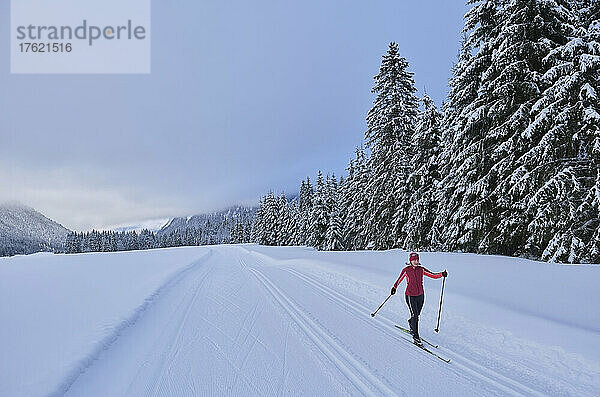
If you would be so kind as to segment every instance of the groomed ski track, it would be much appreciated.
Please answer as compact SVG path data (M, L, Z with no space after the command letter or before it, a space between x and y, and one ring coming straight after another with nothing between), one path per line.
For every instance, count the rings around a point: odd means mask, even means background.
M361 281L338 272L326 273L320 261L320 271L311 271L307 259L283 260L270 256L268 248L251 245L198 247L199 259L162 289L135 319L120 329L106 346L83 366L78 374L70 376L54 394L76 396L109 396L282 395L434 395L455 396L478 395L546 395L557 390L563 383L540 386L540 382L528 382L529 367L511 372L493 360L477 362L471 355L441 346L436 352L453 360L447 364L413 346L410 341L394 324L406 321L402 297L391 300L374 319L369 314L381 303L373 297L386 298L387 289L361 296L361 291L374 288L366 282L363 289L342 289L339 285L351 286ZM577 395L593 395L583 386L571 385ZM432 299L426 303L426 311L434 312ZM438 343L430 332L425 334ZM422 327L432 326L424 320Z

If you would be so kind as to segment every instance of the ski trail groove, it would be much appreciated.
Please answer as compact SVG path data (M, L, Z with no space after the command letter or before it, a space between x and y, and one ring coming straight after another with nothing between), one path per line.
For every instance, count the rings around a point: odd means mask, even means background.
M50 396L61 396L67 393L71 387L83 373L87 371L98 359L103 352L111 347L125 330L134 326L139 319L144 313L149 308L168 291L175 287L190 273L209 259L213 253L212 249L208 249L202 256L173 274L138 306L129 317L123 320L115 327L113 331L99 342L91 353L81 360L75 368L67 374L57 389L47 395Z
M207 336L205 337L215 350L234 370L234 371L240 376L236 378L235 382L231 382L229 386L224 389L232 389L235 384L237 383L237 379L242 379L243 383L250 389L251 389L255 392L257 396L261 395L260 391L256 387L254 383L245 375L241 369L237 367L233 361L225 354L219 346L214 340ZM220 393L213 393L210 395L217 395Z
M153 396L157 395L158 390L164 377L166 371L172 362L172 361L176 359L179 354L179 346L181 345L182 331L186 323L192 308L196 302L200 291L204 285L206 280L211 273L212 267L205 272L205 273L197 284L192 297L188 303L183 316L179 321L178 327L175 335L169 347L165 357L158 376L155 381L154 387L152 393Z
M512 394L521 395L529 395L544 396L545 394L535 390L526 385L470 360L451 350L440 346L440 350L450 353L452 357L452 363L466 372L490 383L494 386ZM354 311L359 317L395 339L399 339L388 331L389 327L393 327L395 323L383 316L372 318L366 318L363 313L369 313L369 309L361 303L353 299L347 297L341 294L330 287L312 277L300 272L295 269L288 268L284 270L320 290L335 300L347 309L347 311ZM385 328L374 326L377 321L381 324L387 324ZM359 311L354 307L360 307L363 311Z
M283 395L283 389L288 376L287 364L287 355L289 336L290 329L290 325L288 324L286 329L285 342L283 349L283 355L282 376L280 386L279 386L277 394L279 396Z
M311 340L352 383L359 391L365 395L375 395L374 389L381 394L388 395L396 395L397 393L387 386L344 349L329 335L318 325L298 308L298 306L289 299L265 276L258 270L250 267L249 269L272 296L306 334Z
M395 332L390 332L391 327L394 327L394 322L380 315L379 317L366 317L364 314L370 312L368 308L360 303L350 299L341 294L318 282L305 278L302 274L290 269L285 270L308 284L319 290L324 294L328 296L341 307L356 318L374 328L388 337L397 341L407 341L412 343L412 340L406 338ZM412 349L405 349L414 357L423 357L421 353ZM427 357L431 362L437 364L437 359ZM362 310L355 309L356 306L360 306Z

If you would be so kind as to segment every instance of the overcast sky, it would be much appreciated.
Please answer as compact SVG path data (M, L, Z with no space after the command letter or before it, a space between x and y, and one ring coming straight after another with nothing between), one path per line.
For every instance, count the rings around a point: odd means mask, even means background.
M82 230L221 209L234 204L253 204L267 191L295 193L302 178L315 175L318 169L343 174L355 147L361 144L366 126L364 119L374 99L370 91L382 57L390 41L398 41L401 53L408 59L421 95L424 88L439 106L445 97L450 70L458 52L465 7L462 1L435 0L345 1L174 1L154 1L152 5L152 73L148 75L10 75L10 1L0 1L0 55L0 201L21 201L71 229Z

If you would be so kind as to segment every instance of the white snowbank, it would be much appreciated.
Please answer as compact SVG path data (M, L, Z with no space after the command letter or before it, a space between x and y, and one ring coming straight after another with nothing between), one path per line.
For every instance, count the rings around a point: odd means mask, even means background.
M7 258L0 258L0 394L7 396L41 396L49 393L62 394L72 380L93 361L100 351L108 346L123 328L135 322L137 317L161 291L161 286L182 273L194 262L207 252L193 248L177 248L173 249L95 254L57 255L45 253Z

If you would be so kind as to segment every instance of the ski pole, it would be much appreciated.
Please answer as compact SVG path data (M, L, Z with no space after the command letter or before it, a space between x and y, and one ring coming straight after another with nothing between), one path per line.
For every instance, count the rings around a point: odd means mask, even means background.
M392 295L390 294L384 301L377 309L374 313L371 313L371 317L374 317L375 315L387 301Z
M436 333L439 332L439 327L441 314L442 304L443 294L444 290L445 282L446 277L444 277L443 280L441 293L440 300L438 316L437 322L437 326L435 330L434 330Z

